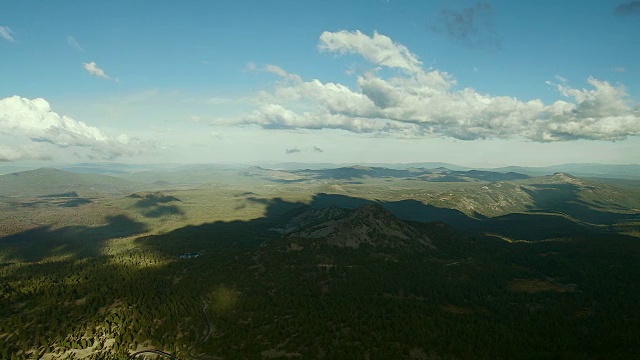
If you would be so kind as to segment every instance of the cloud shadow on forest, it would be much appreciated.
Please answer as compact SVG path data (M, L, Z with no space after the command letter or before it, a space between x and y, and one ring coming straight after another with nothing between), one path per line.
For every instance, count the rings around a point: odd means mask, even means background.
M610 225L621 222L632 221L640 221L640 214L617 212L627 210L618 205L603 204L599 201L588 202L580 198L579 191L581 190L579 186L572 184L535 184L531 186L536 190L523 189L534 200L534 205L530 207L529 211L534 212L545 211L565 214L577 220L587 223L601 225ZM606 211L608 210L618 210L616 211Z
M134 198L138 198L134 206L142 210L142 214L146 217L155 218L160 218L165 216L180 215L184 215L184 212L176 205L167 203L180 202L182 201L175 197L162 194L158 192L159 193L144 194L146 195L135 194L128 196Z
M54 230L51 226L43 226L0 238L0 247L5 250L5 260L38 261L48 257L56 256L76 258L76 259L101 255L101 250L107 240L137 235L147 231L147 226L124 215L106 216L107 224L98 227L80 226L69 226Z

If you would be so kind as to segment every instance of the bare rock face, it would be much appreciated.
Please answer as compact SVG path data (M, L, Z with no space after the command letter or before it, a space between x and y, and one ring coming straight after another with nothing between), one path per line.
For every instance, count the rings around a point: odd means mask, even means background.
M406 222L399 219L381 206L376 204L359 206L354 210L332 207L321 209L315 209L309 208L292 218L278 229L273 229L291 237L325 240L327 244L339 247L346 247L357 248L362 244L367 244L378 247L386 247L399 248L418 245L434 248L431 241L427 236Z

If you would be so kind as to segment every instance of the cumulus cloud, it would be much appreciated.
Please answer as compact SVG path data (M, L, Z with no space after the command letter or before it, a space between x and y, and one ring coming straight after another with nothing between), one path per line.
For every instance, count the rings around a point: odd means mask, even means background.
M72 36L71 35L67 35L66 40L68 45L73 48L79 51L84 52L84 50L77 40ZM92 64L95 66L95 63ZM85 63L85 67L86 69L86 65Z
M104 132L97 128L67 116L60 115L53 111L47 101L41 98L29 99L14 96L8 98L0 99L0 134L22 144L15 146L3 148L1 154L6 159L38 159L43 156L37 154L36 144L52 146L58 148L80 149L84 149L87 156L93 158L112 159L122 156L139 154L144 151L146 144L136 138L131 138L125 135L114 137L107 136Z
M640 15L640 1L629 1L631 2L624 3L617 6L614 13L617 15L626 16L631 16L635 15L636 16Z
M500 48L500 41L493 24L493 9L490 3L486 1L479 1L471 6L460 9L453 9L446 7L441 10L439 18L439 24L434 26L430 26L431 30L437 32L444 33L454 40L466 46L472 47L489 48L493 49Z
M267 104L252 112L236 123L243 124L256 124L261 126L266 129L308 129L312 130L329 129L337 129L349 131L354 133L371 134L393 133L399 136L404 128L406 134L413 134L418 133L420 129L415 125L387 121L383 119L370 119L338 114L332 114L322 110L315 113L311 112L303 112L299 113L278 104Z
M358 76L357 87L352 88L342 84L314 80L278 83L273 91L260 93L259 107L236 122L242 124L255 124L268 129L338 129L361 134L410 138L441 136L467 140L490 138L523 138L540 142L561 141L578 139L617 140L640 134L640 107L628 102L626 90L622 85L615 85L593 78L588 79L589 89L571 88L563 77L556 76L557 83L550 82L564 99L546 105L540 100L522 101L513 97L482 94L471 88L457 89L455 78L446 73L436 70L425 71L421 68L419 59L405 47L380 34L366 35L358 31L352 32L341 31L334 33L324 32L320 37L320 48L326 51L359 54L373 64L373 69ZM402 73L384 77L379 67L400 68ZM285 70L272 69L290 76Z
M92 61L92 62L87 63L83 63L83 67L92 75L105 79L109 80L110 78L102 69L98 67L96 63Z
M571 103L557 102L558 108L563 110L553 114L540 133L541 138L536 140L547 141L582 139L605 140L621 140L632 135L640 135L640 112L638 106L634 109L626 100L627 94L624 86L614 86L605 81L601 81L590 77L587 82L592 86L592 90L584 89L575 89L563 84L554 84L562 95L572 100Z
M0 37L6 40L6 41L15 42L15 40L13 36L14 33L13 32L8 26L0 26Z

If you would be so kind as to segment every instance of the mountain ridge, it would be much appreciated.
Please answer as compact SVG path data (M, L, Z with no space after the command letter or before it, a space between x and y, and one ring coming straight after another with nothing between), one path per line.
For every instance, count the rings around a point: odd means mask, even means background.
M0 196L45 196L49 195L70 193L74 192L81 195L100 194L123 194L132 192L140 188L141 185L133 182L109 175L78 173L52 168L37 168L39 169L22 171L8 174L0 175Z

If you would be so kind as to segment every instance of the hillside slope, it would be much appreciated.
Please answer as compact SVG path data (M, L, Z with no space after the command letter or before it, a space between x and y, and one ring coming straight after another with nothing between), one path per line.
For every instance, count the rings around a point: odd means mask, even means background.
M382 247L400 248L410 246L424 246L433 247L430 238L408 223L397 218L379 204L361 205L353 210L332 207L321 209L307 209L298 215L293 217L280 228L275 230L285 234L290 238L319 239L331 246L358 248L363 244Z

